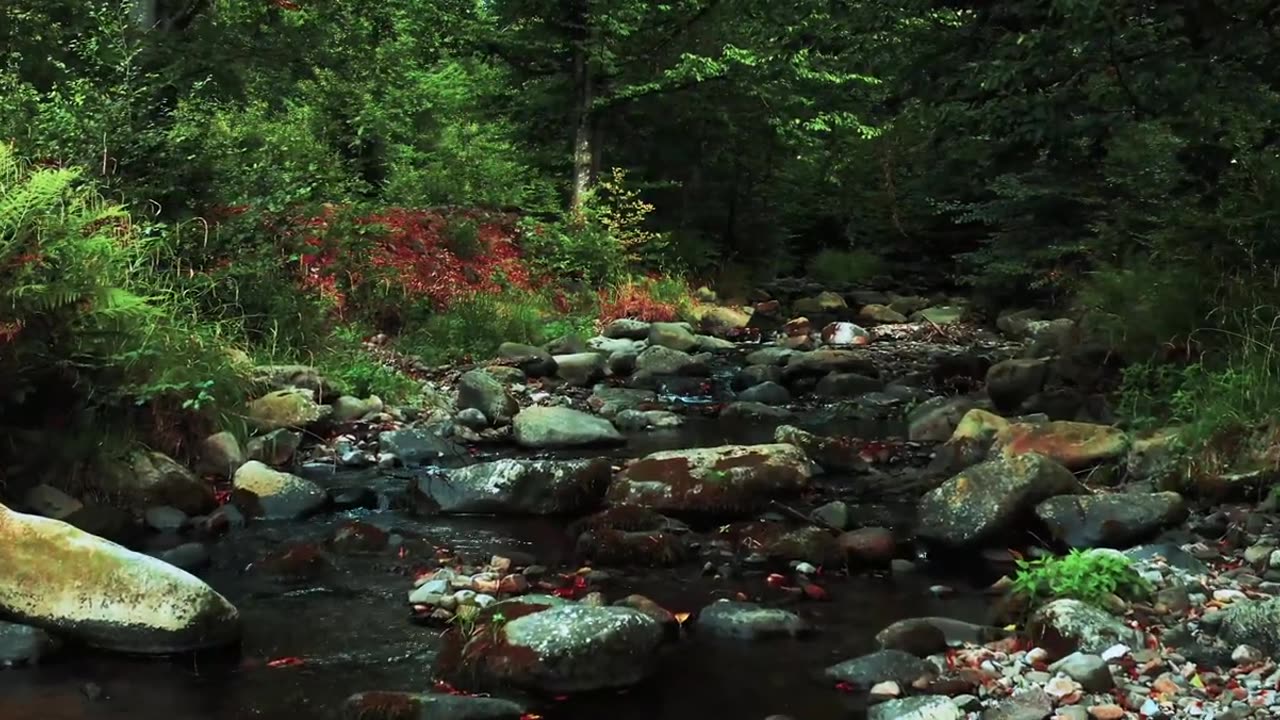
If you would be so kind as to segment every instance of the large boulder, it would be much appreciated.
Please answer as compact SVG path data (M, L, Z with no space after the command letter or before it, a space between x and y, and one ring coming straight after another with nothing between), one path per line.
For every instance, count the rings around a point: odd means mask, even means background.
M237 504L251 516L269 519L298 519L314 513L327 502L328 497L324 490L313 482L297 476L275 470L257 461L250 461L237 470L233 478L233 483Z
M637 369L644 372L660 375L705 375L707 371L706 364L696 357L685 352L658 345L652 345L639 354L636 363Z
M1187 506L1182 496L1174 492L1132 493L1101 495L1077 495L1052 497L1036 506L1036 514L1049 530L1054 539L1072 548L1089 548L1100 547L1125 549L1155 536L1163 529L1176 525L1187 517Z
M84 532L62 522L14 512L0 504L0 610L2 616L101 648L134 653L176 653L231 644L239 639L240 623L237 609L199 579L163 561L133 551Z
M520 369L529 377L546 377L554 375L556 371L556 364L551 354L544 349L520 343L504 342L499 347L497 353L498 359Z
M508 423L518 411L519 407L515 399L501 382L490 373L482 369L476 369L463 374L459 381L457 405L459 410L472 409L479 410L490 424L499 425Z
M135 451L129 455L127 462L108 467L99 480L100 489L125 500L131 504L143 508L155 505L166 505L175 507L190 515L202 515L217 506L212 487L198 477L189 469L161 453L150 451Z
M1001 361L991 366L986 375L987 392L996 408L1003 412L1013 412L1019 409L1025 401L1034 396L1044 388L1049 376L1050 365L1047 360L1015 358Z
M415 481L414 489L425 505L435 512L545 515L570 513L586 510L598 504L608 486L612 473L611 464L606 460L536 460L507 458L447 471L426 473Z
M317 422L326 416L329 408L318 404L312 391L299 388L275 391L254 400L247 406L246 411L250 423L260 432L268 432L282 428L303 429Z
M879 377L879 371L874 362L859 350L846 350L830 349L796 353L790 356L784 369L784 378L789 381L806 377L822 377L832 373L856 373L869 377Z
M429 464L460 464L468 458L463 448L426 427L415 427L381 432L378 437L381 452L392 455L405 465L410 466Z
M995 445L1007 458L1031 452L1051 458L1071 470L1078 470L1123 457L1128 449L1128 438L1122 430L1109 426L1067 421L1054 421L1039 424L1013 423L996 434Z
M215 476L221 478L228 478L248 459L237 437L231 432L223 431L207 437L201 442L199 450L199 458L196 468L201 474Z
M1272 598L1264 600L1254 600L1233 603L1224 613L1219 632L1220 636L1233 646L1246 645L1257 648L1273 657L1280 653L1280 598Z
M1026 454L1008 458L1000 458L968 468L925 495L920 504L918 535L925 540L953 548L972 547L1000 535L1031 516L1033 508L1041 501L1059 495L1080 492L1081 488L1070 471L1051 459L1037 454Z
M897 650L881 650L870 654L848 660L827 668L824 674L828 679L846 683L855 689L866 690L879 683L890 681L895 682L904 687L909 687L917 680L923 677L931 678L937 675L936 669L929 663L911 654Z
M607 356L596 352L587 352L553 356L557 366L557 376L571 386L580 387L587 387L605 377L606 371Z
M697 347L698 340L687 323L678 323L655 322L650 325L647 337L648 342L650 346L660 346L684 352L688 352Z
M569 408L536 406L524 409L514 417L513 426L515 441L522 447L540 449L564 448L623 444L626 440L609 420Z
M462 640L463 645L457 652L457 676L460 681L484 687L505 686L545 693L576 693L631 686L647 678L656 667L657 651L666 634L660 623L645 613L628 607L611 606L601 607L570 603L539 605L536 598L525 598L518 602L505 602L492 606L477 624L485 627ZM500 625L490 622L499 613L505 619Z
M747 513L758 508L771 498L798 493L807 485L810 475L810 461L797 446L785 444L745 445L658 452L632 462L615 478L608 491L607 500L610 505L636 505L662 511L717 514Z
M1059 599L1043 605L1033 613L1026 627L1033 642L1064 656L1076 651L1098 655L1119 643L1134 648L1144 647L1142 634L1127 625L1120 619L1097 607L1072 599Z
M698 614L696 626L697 633L719 638L741 640L755 640L776 637L794 637L812 631L812 626L795 613L781 608L770 608L747 602L721 601L710 604Z

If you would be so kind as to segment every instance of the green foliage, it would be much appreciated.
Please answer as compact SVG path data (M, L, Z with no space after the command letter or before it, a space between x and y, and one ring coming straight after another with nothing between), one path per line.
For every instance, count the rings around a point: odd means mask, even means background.
M1061 557L1046 557L1034 560L1018 560L1018 569L1013 582L1013 592L1025 596L1033 606L1055 599L1073 599L1099 606L1105 606L1105 597L1112 595L1131 600L1143 598L1152 591L1150 584L1138 574L1125 556L1114 552L1072 550L1068 555Z
M867 250L844 250L824 249L809 261L808 275L823 284L835 287L863 284L883 274L885 270L885 263L880 256Z
M540 344L551 338L544 318L549 309L541 298L524 293L514 292L505 295L476 295L453 303L446 311L429 315L419 326L408 328L401 344L403 349L419 355L431 363L440 364L466 359L480 360L494 357L501 342Z
M479 238L479 229L475 220L454 218L450 220L445 230L445 243L448 250L461 259L470 260L480 255L484 249L483 245Z

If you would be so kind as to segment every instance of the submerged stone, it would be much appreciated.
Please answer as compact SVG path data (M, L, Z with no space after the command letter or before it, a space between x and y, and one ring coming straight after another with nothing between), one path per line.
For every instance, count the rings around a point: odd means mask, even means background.
M797 493L807 486L810 474L809 460L798 447L786 444L728 446L659 452L632 462L612 483L607 494L607 502L612 505L634 505L665 511L718 514L750 512L774 497Z

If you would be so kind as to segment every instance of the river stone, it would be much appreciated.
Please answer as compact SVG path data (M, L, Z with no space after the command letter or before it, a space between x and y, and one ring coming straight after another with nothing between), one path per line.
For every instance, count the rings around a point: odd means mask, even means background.
M919 507L919 526L916 533L923 539L954 548L972 547L999 535L1030 516L1036 504L1053 496L1081 492L1080 487L1071 473L1060 464L1044 456L1030 453L1009 458L1000 458L973 466L955 476L924 496Z
M601 385L597 385L587 400L587 406L603 417L612 417L623 410L642 410L646 407L657 402L657 394L650 390L626 388L618 388Z
M786 388L772 381L765 381L747 388L738 394L738 401L751 402L779 406L789 404L792 400L792 395Z
M737 344L729 340L707 335L697 335L697 344L694 349L699 353L723 353L735 350L738 348Z
M908 438L914 442L944 442L950 437L966 413L973 409L976 404L972 398L961 397L937 397L927 400L914 408L908 414Z
M1004 456L1014 456L1026 453L1035 453L1051 458L1071 470L1086 469L1099 463L1122 458L1128 449L1128 438L1122 430L1109 426L1067 421L1055 421L1040 424L1013 423L998 433L994 445Z
M1009 421L1003 417L979 408L974 408L965 413L949 439L938 449L934 468L956 472L987 459L995 437L999 432L1009 425Z
M31 664L37 664L43 658L53 654L61 647L61 643L44 631L34 627L0 621L0 667Z
M659 375L705 375L707 371L706 364L696 357L685 352L658 345L652 345L639 354L636 365L637 370Z
M1037 505L1036 514L1049 530L1054 539L1072 548L1087 548L1100 547L1126 549L1157 534L1162 530L1180 523L1187 515L1187 506L1182 496L1174 492L1130 493L1102 495L1061 496L1050 498Z
M247 459L239 441L233 433L224 431L206 437L200 444L196 470L203 475L215 476L221 479L228 479Z
M910 319L916 322L929 322L939 325L953 324L963 321L968 314L966 308L957 306L936 306L923 309L911 314Z
M897 682L901 686L908 687L921 677L932 677L937 675L936 669L929 663L911 654L896 650L881 650L873 653L845 661L827 668L824 673L827 678L835 681L847 683L857 690L867 690L879 683L889 681Z
M1106 662L1100 655L1075 652L1049 666L1049 672L1056 673L1062 673L1081 684L1086 692L1105 692L1114 687L1114 679Z
M849 525L850 517L850 510L847 504L837 500L825 504L813 510L811 514L813 520L823 526L837 530L843 530Z
M477 670L491 678L516 687L548 693L574 693L632 686L647 678L656 667L656 651L663 640L664 632L660 624L644 613L627 607L599 607L576 604L566 604L525 615L507 622L501 627L502 643L479 658Z
M864 345L870 342L870 335L866 329L852 322L839 321L827 324L820 332L820 338L825 345L839 346Z
M605 376L607 357L596 352L586 352L552 356L557 365L557 376L571 386L576 387L588 387Z
M875 637L881 649L903 651L922 658L945 651L949 647L964 644L982 645L1002 638L1008 634L998 628L980 625L943 617L917 617L897 621L882 630Z
M878 377L880 373L872 360L868 358L864 352L857 350L824 349L807 352L799 352L791 355L784 369L784 379L788 382L807 377L822 377L832 373L856 373L869 377Z
M988 709L982 715L983 720L1046 720L1053 712L1053 703L1043 689L1039 687L1031 687L1014 693L1013 695L1002 700L994 707Z
M355 421L370 415L382 412L384 406L382 400L376 396L365 399L346 395L336 398L332 404L332 417L335 422L344 423Z
M1133 438L1126 459L1126 474L1134 480L1162 480L1175 472L1177 460L1177 453L1180 434L1178 428L1164 428L1139 434Z
M346 699L339 720L520 720L527 711L527 707L512 701L499 698L438 693L424 694L420 693L375 691L356 694Z
M855 397L867 393L881 390L885 385L882 381L856 373L833 373L819 380L814 392L819 398L834 399L842 399Z
M252 381L261 386L265 386L273 391L299 389L311 392L313 397L322 399L333 397L336 393L334 387L315 367L298 364L281 364L277 365L265 365L252 368Z
M959 720L966 715L949 697L938 695L926 695L892 700L870 707L867 711L867 720Z
M794 414L788 409L757 402L737 401L726 404L721 410L719 416L722 421L741 422L775 420L790 420Z
M618 352L638 352L643 349L644 343L640 341L617 338L610 338L603 336L595 336L586 341L587 350L606 358Z
M136 653L176 653L229 644L240 637L239 613L225 598L191 575L160 560L133 551L84 532L62 522L14 512L0 504L0 568L0 614L11 619L76 639L97 648Z
M622 318L612 321L605 327L602 333L605 337L612 338L635 340L646 340L650 333L650 323L638 320Z
M679 351L688 352L696 348L698 341L688 324L679 323L655 322L650 325L647 337L647 341L651 347L660 346Z
M508 423L518 411L519 407L514 397L510 394L505 385L492 374L482 368L465 372L460 379L458 389L457 406L460 410L473 409L481 412L489 424L500 425Z
M826 471L849 471L866 472L868 465L861 457L860 445L845 438L820 436L791 425L781 425L774 432L774 442L798 446L810 458Z
M246 445L246 454L247 460L255 460L273 466L279 466L287 464L293 457L302 441L302 433L286 429L280 429L258 437L251 438Z
M758 385L769 382L777 384L781 382L783 375L781 367L773 365L749 365L736 373L731 383L732 387L737 390L744 391Z
M745 359L746 363L753 366L768 366L777 367L786 365L792 357L798 352L789 348L774 346L766 347L748 354Z
M722 601L710 604L699 613L696 622L696 631L710 636L738 640L758 640L776 637L794 637L808 632L811 628L809 624L795 613L779 608L767 608L754 603L744 602Z
M798 493L807 486L810 473L810 461L797 446L784 444L729 446L658 452L632 462L613 480L607 495L609 505L636 505L661 511L707 513L748 513L764 504L770 498Z
M500 344L497 353L498 359L506 363L514 365L530 378L548 377L554 375L556 371L556 364L551 354L544 349L520 343L505 342Z
M211 561L208 549L202 542L188 542L158 553L154 553L154 557L183 570L192 573L208 567Z
M298 388L272 392L249 403L246 411L249 420L259 432L268 432L282 428L303 429L322 419L327 410L315 402L313 391Z
M41 484L31 488L23 495L23 502L27 510L42 516L60 520L64 519L83 507L83 503L60 490L48 485Z
M250 461L237 470L233 479L233 486L236 491L251 493L252 497L243 501L246 506L241 509L251 516L269 519L298 519L308 516L324 505L328 497L324 490L314 483L294 475L275 470L257 461Z
M1142 636L1118 618L1101 609L1073 599L1058 599L1042 606L1035 611L1027 624L1028 632L1033 642L1064 656L1074 651L1096 654L1100 654L1115 644L1123 644L1133 648L1143 647Z
M873 303L864 306L859 310L858 317L859 321L876 324L898 324L907 322L908 318L901 313L886 305Z
M380 452L393 455L407 466L434 464L458 463L466 460L467 456L463 448L425 427L417 427L381 432L378 437Z
M144 519L147 525L158 532L175 532L180 530L190 522L188 516L179 509L169 506L157 506L146 509L143 514Z
M1257 648L1274 657L1280 654L1280 597L1262 600L1235 601L1224 611L1219 631L1220 637L1232 646L1245 645Z
M702 331L717 337L726 337L747 327L751 320L751 313L739 308L720 306L714 306L705 309L699 320L699 325Z
M816 296L797 299L792 305L792 310L797 314L819 314L835 312L847 307L847 303L842 296L833 292L823 291Z
M588 510L598 504L613 474L608 460L538 460L507 458L448 471L425 473L415 481L415 491L428 500L432 510L443 513L528 514L535 515L563 514Z
M609 420L570 408L537 406L524 409L516 415L513 422L515 442L522 447L540 449L564 448L622 444L626 441Z
M155 505L171 505L191 515L201 515L213 509L217 504L212 487L200 479L189 469L161 453L149 451L135 451L129 455L126 463L109 466L99 479L99 489L109 494L120 497L139 508Z
M1003 412L1014 412L1028 399L1040 392L1048 379L1050 366L1049 361L1041 359L1014 358L1001 361L991 366L986 375L986 385L988 394L996 408Z

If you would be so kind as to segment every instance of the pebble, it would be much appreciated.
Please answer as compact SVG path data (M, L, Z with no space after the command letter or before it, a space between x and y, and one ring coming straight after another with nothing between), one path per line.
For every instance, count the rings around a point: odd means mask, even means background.
M1247 599L1247 595L1240 590L1232 589L1218 589L1213 592L1213 599L1220 602L1233 602L1237 600L1242 600Z
M817 568L808 562L801 562L795 566L796 572L805 575L813 575L817 573Z
M869 690L869 697L874 700L892 699L900 696L902 691L898 683L893 681L886 681L875 684Z
M1231 657L1232 661L1238 665L1246 665L1255 664L1261 662L1265 656L1262 651L1251 646L1242 644L1236 647L1233 651Z

